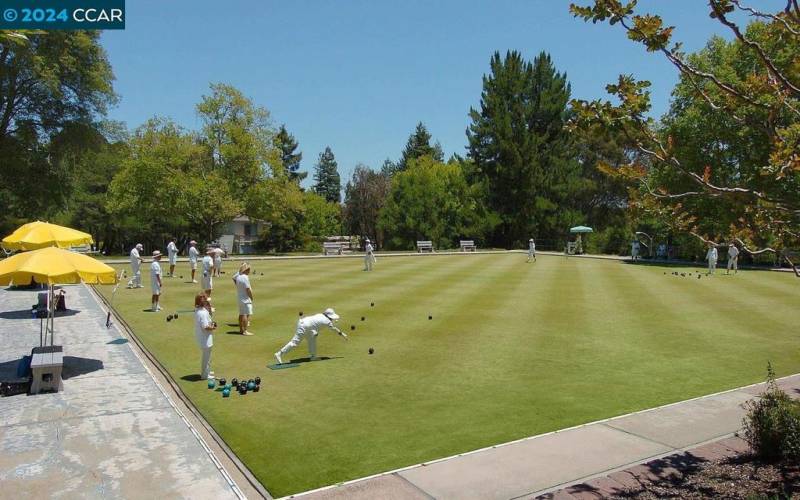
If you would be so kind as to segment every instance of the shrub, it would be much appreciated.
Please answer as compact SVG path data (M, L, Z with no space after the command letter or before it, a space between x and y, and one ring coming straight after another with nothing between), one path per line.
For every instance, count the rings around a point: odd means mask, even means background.
M743 421L744 438L758 457L769 461L780 460L786 460L795 461L800 458L800 402L794 400L777 386L773 369L768 363L767 386L765 391L759 398L746 402L745 407L747 414Z

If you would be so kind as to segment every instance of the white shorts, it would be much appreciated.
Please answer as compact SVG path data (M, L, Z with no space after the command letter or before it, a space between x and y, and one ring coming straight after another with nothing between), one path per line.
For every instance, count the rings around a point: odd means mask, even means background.
M239 314L242 315L252 315L253 307L253 306L251 302L245 303L240 301L239 304Z
M197 261L191 261L190 259L190 264L191 270L196 270L197 268Z
M214 265L217 270L221 269L222 259L220 258L216 259L214 259Z
M160 295L161 289L161 288L156 280L155 282L155 280L151 282L151 290L153 295Z
M213 289L213 281L211 276L203 276L201 280L201 288L204 290L209 290Z
M176 265L177 261L177 256L175 255L169 257L169 264L172 265Z

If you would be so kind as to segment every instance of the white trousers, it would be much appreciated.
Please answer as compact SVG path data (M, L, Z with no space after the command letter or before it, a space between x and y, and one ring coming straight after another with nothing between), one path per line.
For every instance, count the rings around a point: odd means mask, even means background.
M298 325L296 332L292 339L279 351L281 355L285 355L299 345L306 336L308 339L308 350L310 357L316 357L316 335L312 332L308 332L300 325Z
M738 272L738 256L734 257L730 257L728 258L727 267L727 271L729 271L732 269L736 272Z
M529 261L533 259L534 261L535 259L535 252L530 250L528 252L528 256L527 260Z
M376 262L375 256L372 254L366 254L365 257L365 270L371 271L374 263Z
M141 266L132 266L132 282L133 286L141 286Z
M715 259L709 259L708 264L708 273L712 275L715 271L717 264L717 260Z
M202 353L201 364L201 379L207 379L211 370L211 354L212 350L211 346L206 348L201 348Z

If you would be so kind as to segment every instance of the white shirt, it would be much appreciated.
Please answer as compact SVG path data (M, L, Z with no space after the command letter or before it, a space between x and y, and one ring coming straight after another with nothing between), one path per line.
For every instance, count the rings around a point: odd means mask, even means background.
M200 307L195 310L195 332L196 340L200 348L209 348L213 346L213 336L209 330L205 329L212 325L212 320L209 312L204 307Z
M739 252L738 248L734 246L730 246L728 249L728 257L730 258L734 258L738 256L740 252Z
M318 333L319 328L326 327L333 328L334 326L333 322L328 317L321 313L306 317L299 320L299 325L306 330L311 330L314 334Z
M213 260L209 255L205 255L207 256L204 256L202 262L203 268L203 272L204 276L209 276L212 268L213 266Z
M531 252L535 252L535 247L536 249L535 242L531 241L530 243L529 241L529 251Z
M188 252L189 259L191 263L196 263L199 253L195 246L191 246Z
M706 257L706 260L715 260L715 262L718 258L718 252L716 248L717 247L713 247L708 250Z
M252 303L252 299L248 296L247 291L251 287L248 275L244 274L237 274L235 278L236 285L237 289L238 300L242 303Z
M178 249L174 242L170 242L167 247L168 254L170 258L177 256L178 253Z
M367 254L372 254L374 249L371 243L367 243L365 249Z
M131 266L135 268L138 268L140 264L140 256L137 249L133 248L130 253L130 258Z
M157 276L161 276L162 272L159 262L154 260L151 264L150 269L151 281L157 282Z

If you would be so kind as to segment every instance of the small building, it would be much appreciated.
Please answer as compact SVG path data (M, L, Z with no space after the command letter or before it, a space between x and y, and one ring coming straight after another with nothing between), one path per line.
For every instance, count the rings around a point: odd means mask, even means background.
M252 219L246 215L239 215L229 222L223 225L219 241L224 242L232 241L231 248L226 249L231 253L236 254L251 254L256 252L256 245L260 235L266 228L266 223L263 221Z

